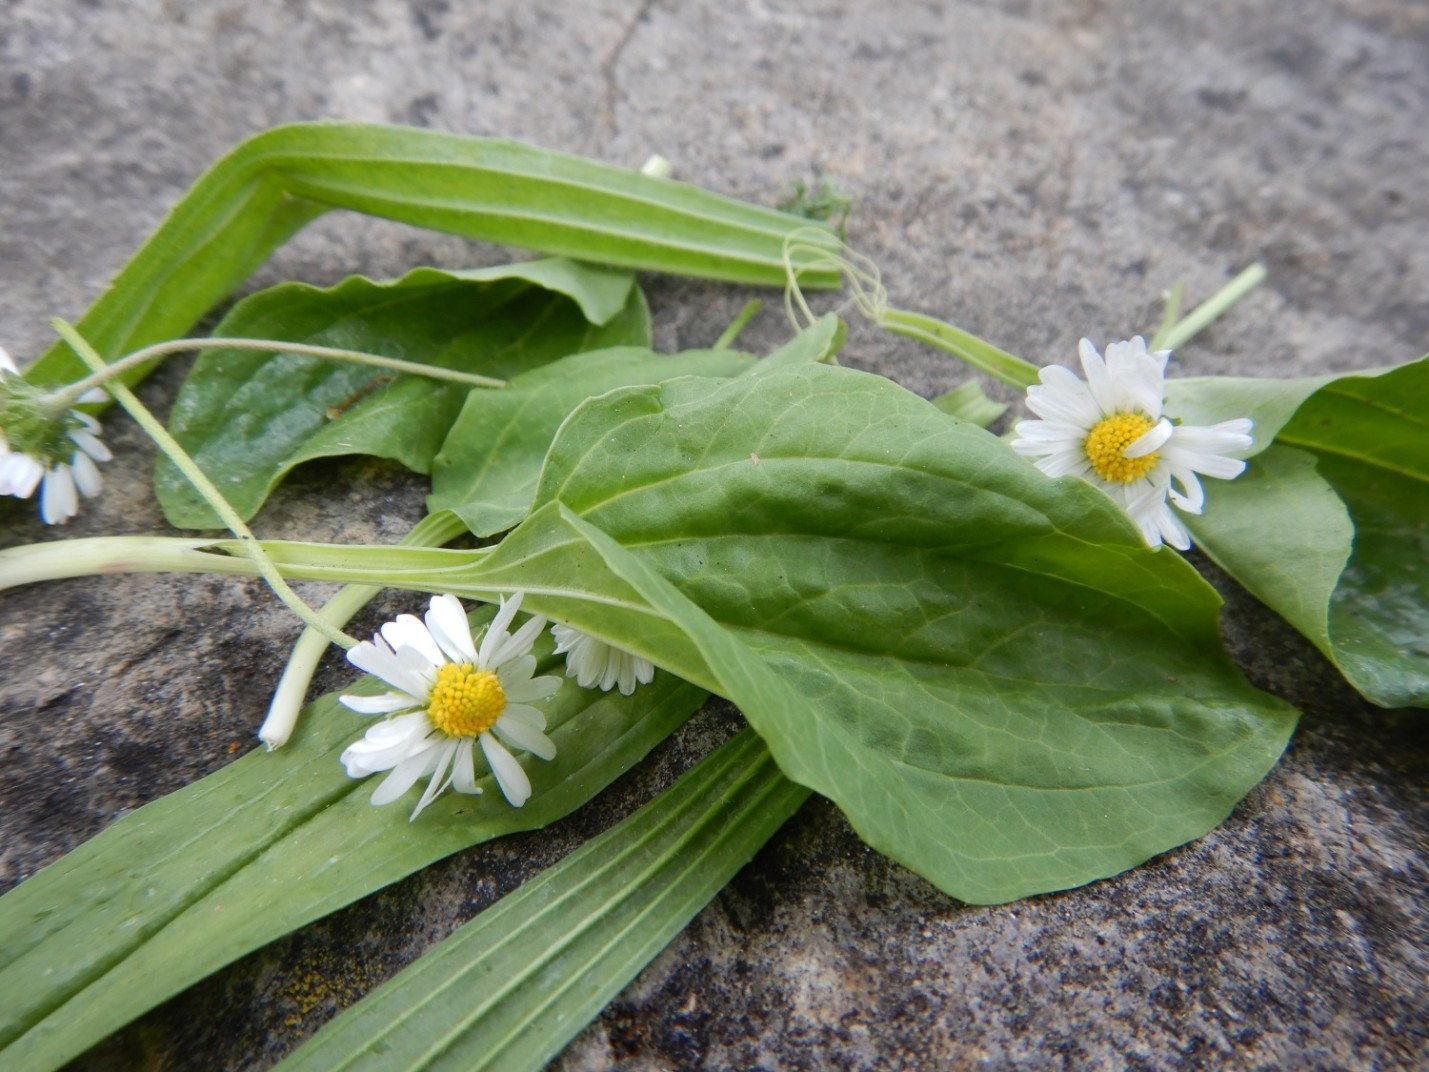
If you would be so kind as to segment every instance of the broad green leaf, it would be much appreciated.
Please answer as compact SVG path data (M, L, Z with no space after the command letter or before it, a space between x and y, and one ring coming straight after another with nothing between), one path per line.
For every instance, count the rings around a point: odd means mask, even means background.
M624 347L597 352L579 353L513 378L501 391L472 391L432 465L432 492L427 501L429 511L452 510L476 536L487 536L517 525L529 511L545 457L555 433L568 414L589 397L629 385L650 384L680 376L731 377L754 365L753 357L730 350L694 351L665 357L645 348Z
M514 142L417 129L353 123L319 122L276 127L243 142L202 175L76 326L105 357L115 358L156 342L182 336L298 230L332 208L345 208L434 230L611 265L782 287L786 271L784 240L797 230L805 246L815 245L817 233L806 220L677 182ZM72 382L86 371L67 345L59 342L25 372L31 382L44 385ZM836 287L840 276L821 259L795 251L793 257L805 287Z
M282 284L240 302L215 330L222 336L277 339L353 349L505 378L583 349L649 342L648 312L629 272L548 260L461 273L419 269L390 284L354 277L326 290L299 284ZM251 517L285 474L298 463L320 457L360 453L393 459L416 471L425 473L470 390L463 386L293 354L211 350L200 356L176 399L169 427L245 519ZM156 471L157 495L172 525L191 528L220 527L220 522L173 464L161 458Z
M747 729L712 754L655 801L500 900L401 973L334 1019L278 1066L284 1072L330 1072L367 1066L376 1055L387 1072L434 1070L535 1072L556 1055L752 856L808 795L782 776L758 737Z
M546 464L534 514L464 577L473 590L528 588L534 605L728 696L742 708L789 776L836 801L865 839L961 899L988 903L1075 885L1118 872L1211 829L1276 760L1294 724L1294 711L1247 685L1220 648L1215 594L1178 555L1147 550L1128 521L1106 497L1076 480L1050 481L980 429L951 419L883 378L811 364L711 384L688 379L617 391L584 404L562 427Z
M222 770L133 813L0 899L0 1066L36 1072L57 1068L142 1012L243 954L451 853L501 834L545 826L580 805L628 768L700 705L705 693L667 675L629 698L566 686L547 706L558 755L549 763L527 759L534 796L523 809L510 808L487 776L480 798L446 794L409 823L416 794L380 809L368 803L377 782L348 780L336 757L369 723L327 697L311 706L291 743L278 753L251 753ZM544 641L544 667L551 666L549 638Z
M585 399L619 387L654 383L682 376L727 377L778 366L828 360L836 353L847 333L840 319L829 313L773 353L759 361L731 350L691 351L669 356L632 348L576 355L514 378L505 389L495 392L472 392L432 467L433 491L427 500L430 511L452 509L476 536L487 536L516 526L529 511L547 451L560 424Z
M1233 482L1208 481L1204 516L1186 519L1197 541L1217 563L1314 642L1365 697L1382 706L1429 705L1429 603L1424 573L1429 541L1429 426L1424 415L1429 404L1429 359L1360 375L1292 381L1220 379L1168 383L1168 410L1196 424L1249 413L1256 418L1257 453L1245 474Z

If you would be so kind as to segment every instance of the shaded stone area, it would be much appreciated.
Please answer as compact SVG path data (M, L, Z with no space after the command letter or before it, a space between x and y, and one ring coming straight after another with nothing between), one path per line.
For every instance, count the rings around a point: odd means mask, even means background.
M631 166L659 151L690 181L768 205L825 175L856 200L848 240L880 264L894 304L943 316L1033 360L1070 362L1082 334L1103 343L1155 326L1161 290L1180 279L1199 297L1257 258L1269 264L1271 282L1175 357L1175 373L1307 374L1408 360L1429 349L1429 9L1393 0L1123 4L1087 0L861 5L807 1L490 3L307 0L271 5L11 0L0 20L0 342L23 362L49 344L48 317L77 318L202 168L244 137L279 122L334 116L514 137ZM1307 643L1197 557L1226 597L1227 642L1249 677L1306 713L1284 761L1217 831L1115 880L1001 907L962 906L863 846L832 806L813 800L556 1061L558 1069L1390 1069L1414 1067L1429 1046L1424 787L1429 770L1423 714L1382 712L1361 702ZM0 593L0 887L18 882L135 807L217 769L249 748L297 625L257 583L224 578L112 576ZM551 829L467 851L227 968L78 1061L81 1069L262 1069L479 910L644 801L739 725L737 713L716 702L608 794ZM302 467L256 522L262 536L395 542L420 516L424 482L384 464L357 460ZM500 263L503 251L349 216L331 216L291 242L251 284L395 276L411 266ZM108 415L108 489L61 534L42 530L31 503L0 502L0 546L50 538L167 531L147 486L154 452L124 417ZM661 349L709 345L752 293L737 288L655 279L648 284ZM950 360L854 323L844 359L932 396L967 378ZM743 342L762 351L785 337L773 293ZM161 412L181 381L177 364L144 383L143 398ZM386 592L354 629L412 607L412 597ZM317 687L339 688L351 677L330 658Z

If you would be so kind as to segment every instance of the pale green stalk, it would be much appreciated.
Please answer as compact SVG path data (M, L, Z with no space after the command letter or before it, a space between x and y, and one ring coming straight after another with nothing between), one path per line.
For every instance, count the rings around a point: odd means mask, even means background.
M83 394L135 369L176 353L209 349L226 349L294 354L376 367L399 373L409 374L481 388L504 387L505 380L357 351L300 343L258 339L213 337L198 339L180 339L145 347L50 395L47 404L54 412L59 413L74 405Z
M1038 367L943 321L921 314L885 307L874 322L894 334L909 338L945 352L977 370L1015 388L1023 389L1038 382Z
M0 551L0 589L26 584L100 574L137 573L183 573L261 576L240 540L149 536L84 538L23 545ZM255 543L285 579L394 587L437 593L448 592L480 599L504 591L473 587L463 580L468 569L489 553L489 549L454 550L393 545L360 545L265 541Z
M1267 270L1263 264L1255 263L1245 269L1199 306L1169 328L1164 325L1151 340L1148 348L1152 350L1175 349L1183 345L1247 295L1267 277Z
M712 348L716 350L729 349L748 324L762 307L762 302L756 299L747 303L736 317L716 341Z
M200 549L213 545L210 539L139 536L113 536L94 538L58 540L22 545L0 551L0 591L35 583L89 576L149 572L195 573L220 573L249 576L255 571L252 563L245 559L209 553Z
M257 735L270 751L285 745L293 731L318 662L327 649L329 638L321 631L308 625L295 643L272 699L268 713ZM382 589L378 585L348 585L328 601L318 613L319 619L339 630ZM423 518L401 542L404 546L439 547L467 530L456 516L447 510Z
M324 622L290 588L242 519L182 447L128 388L118 381L111 381L105 387L185 476L235 536L243 553L283 603L306 623L321 632L334 643L346 648L357 644L355 640ZM67 323L57 319L51 324L87 366L98 373L107 367L98 353Z

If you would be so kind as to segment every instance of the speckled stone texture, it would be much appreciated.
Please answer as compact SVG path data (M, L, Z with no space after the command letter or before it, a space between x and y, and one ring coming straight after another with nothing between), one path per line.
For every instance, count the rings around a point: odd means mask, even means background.
M0 8L0 342L23 362L49 343L49 316L77 317L203 167L244 137L277 122L333 116L508 136L632 166L659 151L690 181L765 204L825 175L856 200L849 241L879 262L896 305L939 314L1037 361L1071 361L1079 335L1106 342L1153 326L1162 290L1177 279L1201 296L1256 258L1269 264L1271 282L1175 358L1179 373L1300 374L1410 360L1429 347L1429 7L1409 0L853 2L293 0L280 5L218 0L7 0ZM1429 1051L1424 862L1426 745L1421 714L1380 712L1359 701L1305 642L1198 558L1227 596L1227 642L1254 681L1300 706L1306 717L1283 762L1218 831L1112 881L1003 907L964 907L862 846L832 806L814 800L554 1064L557 1069L1409 1069ZM132 808L214 770L249 748L296 625L255 582L116 576L0 593L0 887L18 882ZM266 1069L332 1014L515 885L636 806L739 724L736 712L715 703L635 774L556 828L468 851L222 971L81 1059L80 1069ZM257 522L262 535L393 542L420 516L423 482L384 465L354 461L304 467ZM331 216L288 245L251 285L502 261L502 251L349 216ZM42 531L31 504L0 503L0 542L166 530L146 485L154 452L117 413L105 425L117 453L106 493L61 534ZM649 280L661 347L708 345L751 294L734 287ZM965 378L952 362L856 324L845 358L932 396ZM143 397L162 411L179 383L177 367L147 381ZM779 317L768 314L744 339L762 349L781 339ZM358 626L414 604L389 592ZM331 660L318 685L338 688L349 675Z

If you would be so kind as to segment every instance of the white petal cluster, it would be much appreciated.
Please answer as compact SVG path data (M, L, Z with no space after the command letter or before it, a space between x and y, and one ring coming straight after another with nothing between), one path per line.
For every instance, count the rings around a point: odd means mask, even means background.
M651 661L604 642L568 625L557 623L552 626L552 633L556 643L555 654L566 654L566 675L574 678L582 688L598 687L605 692L617 686L622 694L628 696L633 694L637 684L649 684L653 679L654 667Z
M1076 475L1101 489L1121 505L1153 548L1164 542L1183 550L1190 547L1189 533L1167 503L1193 515L1201 513L1206 499L1198 476L1232 479L1244 470L1245 461L1225 456L1252 447L1252 422L1244 417L1204 427L1175 424L1163 416L1165 367L1171 351L1148 352L1144 339L1140 337L1108 345L1104 359L1089 340L1081 339L1079 350L1085 381L1059 365L1041 369L1040 384L1028 387L1027 405L1040 419L1019 421L1011 446L1050 476ZM1147 429L1120 450L1120 460L1153 459L1135 478L1108 477L1089 453L1088 443L1095 430L1113 420L1128 417L1141 418Z
M78 513L79 496L94 497L102 490L102 479L96 463L111 460L112 454L99 437L100 425L93 417L76 410L69 410L66 419L68 437L74 447L67 460L46 459L12 447L0 427L0 494L28 499L39 488L41 517L46 524L63 524ZM0 347L0 380L18 375L17 367L6 351ZM83 402L99 401L106 397L97 389L80 397Z
M376 696L343 695L340 702L359 713L389 715L343 752L341 760L349 776L359 778L390 770L371 798L375 806L395 801L425 776L429 781L413 812L413 819L448 787L462 794L478 794L473 749L479 747L504 796L514 806L522 806L531 795L530 779L510 749L521 749L548 761L556 755L555 743L545 734L546 716L534 703L552 696L561 685L555 676L532 677L537 665L530 648L547 623L543 617L532 617L512 634L509 629L523 597L521 592L504 601L476 647L461 603L452 595L433 597L423 620L406 614L384 625L371 641L358 644L346 654L350 663L384 680L393 690ZM490 730L474 736L451 736L433 723L429 710L440 669L451 664L496 674L506 701Z

